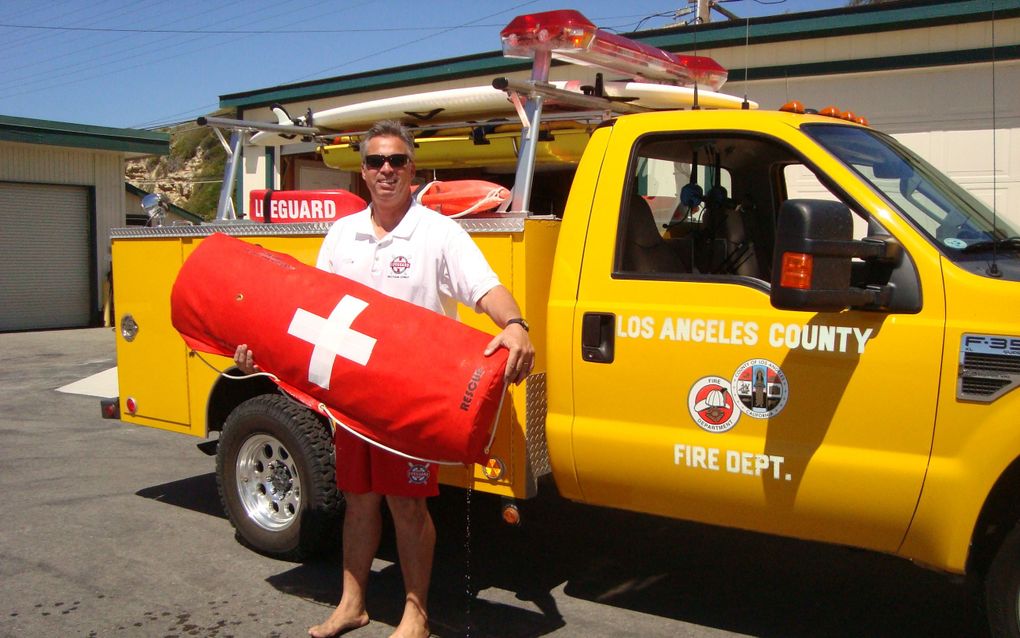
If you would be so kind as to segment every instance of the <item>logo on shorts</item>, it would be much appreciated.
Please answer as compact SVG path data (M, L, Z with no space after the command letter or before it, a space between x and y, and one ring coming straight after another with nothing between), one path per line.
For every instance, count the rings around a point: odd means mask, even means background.
M390 263L390 268L394 276L399 277L407 277L406 271L410 268L411 264L407 258L403 256L397 256L392 259Z
M430 476L429 468L427 464L419 464L408 462L408 470L407 474L408 478L408 483L411 485L426 485Z

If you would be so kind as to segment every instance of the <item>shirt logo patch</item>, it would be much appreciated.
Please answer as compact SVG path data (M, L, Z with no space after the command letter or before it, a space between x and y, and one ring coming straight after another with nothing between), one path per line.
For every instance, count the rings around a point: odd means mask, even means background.
M391 278L405 278L409 277L408 271L411 266L410 262L405 256L397 256L392 259L390 263L390 270L392 274L388 275Z
M408 483L411 485L426 485L430 476L429 468L427 464L419 464L408 462L408 473L407 471Z

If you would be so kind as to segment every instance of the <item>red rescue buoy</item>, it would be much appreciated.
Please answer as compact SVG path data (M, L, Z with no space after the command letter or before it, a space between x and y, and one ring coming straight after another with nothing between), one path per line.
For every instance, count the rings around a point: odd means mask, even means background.
M511 198L510 190L500 185L485 180L464 180L438 181L430 182L418 188L414 195L415 201L444 215L455 218L478 212L494 210Z
M440 314L389 296L344 277L303 264L291 257L218 233L203 239L181 267L171 295L171 321L190 349L231 357L239 343L249 344L258 364L280 387L311 408L333 418L360 437L391 451L421 460L467 464L485 461L503 395L507 351L501 348L487 358L482 354L493 336Z

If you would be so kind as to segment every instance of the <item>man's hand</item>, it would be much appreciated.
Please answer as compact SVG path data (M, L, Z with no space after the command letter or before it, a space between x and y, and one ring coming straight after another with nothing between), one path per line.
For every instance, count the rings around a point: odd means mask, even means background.
M234 361L237 366L244 374L249 375L261 370L254 362L253 351L249 350L246 344L242 344L237 347L234 356Z
M491 340L484 351L484 356L489 356L502 346L508 349L509 355L505 370L504 378L507 383L519 384L529 375L534 365L535 351L532 345L527 331L518 324L510 324Z

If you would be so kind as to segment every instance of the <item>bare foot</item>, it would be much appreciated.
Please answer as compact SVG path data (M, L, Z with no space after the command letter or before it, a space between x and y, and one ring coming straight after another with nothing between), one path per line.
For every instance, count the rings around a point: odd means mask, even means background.
M314 638L331 638L364 626L368 624L370 619L366 611L351 617L345 609L343 611L338 607L325 622L309 628L308 634Z
M431 635L428 626L428 618L415 606L408 603L400 623L389 638L427 638Z
M429 638L431 634L427 626L418 625L414 626L405 626L402 623L391 636L390 638Z

